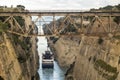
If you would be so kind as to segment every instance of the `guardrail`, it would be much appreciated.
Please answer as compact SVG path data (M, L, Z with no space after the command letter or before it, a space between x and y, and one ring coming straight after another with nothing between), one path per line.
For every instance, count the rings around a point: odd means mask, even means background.
M85 12L90 10L27 10L30 12Z

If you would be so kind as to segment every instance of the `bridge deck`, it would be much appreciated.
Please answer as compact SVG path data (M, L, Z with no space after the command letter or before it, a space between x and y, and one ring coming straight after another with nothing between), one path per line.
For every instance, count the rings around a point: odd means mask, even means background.
M23 12L0 12L0 16L20 16L24 15L37 16L54 16L52 15L59 16L72 15L86 16L96 16L94 15L101 16L120 16L120 12L94 12L88 11L84 12L80 11L73 11L75 10L71 11L73 10L69 11L70 10L66 11L62 11L58 10L58 11L53 10L49 10L47 11L31 11L27 12L29 11Z

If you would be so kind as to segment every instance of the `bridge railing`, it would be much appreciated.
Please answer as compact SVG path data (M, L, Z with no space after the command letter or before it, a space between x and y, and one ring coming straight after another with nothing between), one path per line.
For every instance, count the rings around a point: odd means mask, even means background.
M27 10L30 12L85 12L90 10Z

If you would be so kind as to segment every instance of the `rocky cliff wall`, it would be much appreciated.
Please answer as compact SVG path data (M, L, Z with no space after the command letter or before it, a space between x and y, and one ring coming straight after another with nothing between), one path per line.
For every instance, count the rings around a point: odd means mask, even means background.
M39 80L39 76L37 72L39 67L39 57L37 51L37 38L35 37L30 37L32 38L27 37L23 37L18 35L6 33L2 33L0 36L0 80ZM29 20L27 24L26 22L27 25L31 25L32 21L30 20ZM26 19L32 19L31 18L27 16Z
M55 53L57 57L58 63L59 63L61 67L69 67L69 68L66 74L66 80L101 80L119 80L120 78L119 74L120 68L119 70L120 58L120 43L119 36L113 37L90 37L82 35L81 37L71 38L60 38L54 45Z

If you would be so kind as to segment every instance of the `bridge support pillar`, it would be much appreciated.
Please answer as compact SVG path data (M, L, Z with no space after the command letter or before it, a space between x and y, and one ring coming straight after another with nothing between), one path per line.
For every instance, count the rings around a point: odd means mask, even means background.
M111 32L111 16L108 17L109 23L109 32Z
M83 16L81 16L81 28L80 26L81 29L82 34L83 32Z
M55 15L53 15L53 33L56 33L56 27L57 29L56 24L56 20L55 22L56 18L55 20Z

